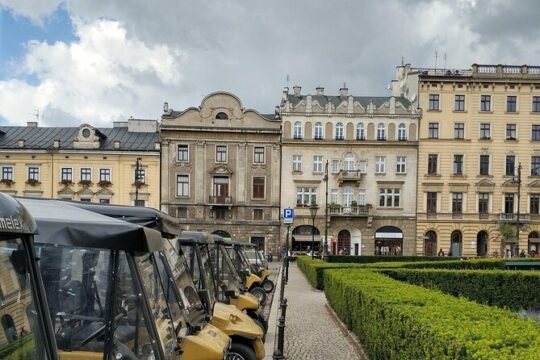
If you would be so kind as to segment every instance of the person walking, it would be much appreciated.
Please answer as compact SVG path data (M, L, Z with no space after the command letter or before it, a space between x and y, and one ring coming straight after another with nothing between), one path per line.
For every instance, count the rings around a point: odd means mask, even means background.
M444 257L445 255L445 253L442 247L441 247L438 253L439 258L440 257Z

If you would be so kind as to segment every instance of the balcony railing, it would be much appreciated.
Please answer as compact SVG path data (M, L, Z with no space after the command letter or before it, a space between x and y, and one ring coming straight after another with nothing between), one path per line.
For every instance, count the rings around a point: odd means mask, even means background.
M359 170L343 170L343 169L339 171L338 176L338 181L341 186L343 182L350 181L354 181L358 182L361 180L364 173Z
M209 204L214 205L231 205L232 203L232 197L228 196L209 196Z
M499 216L499 221L502 222L516 222L517 220L517 214L513 213L500 213ZM530 215L528 214L520 214L519 218L520 222L529 222L530 220Z
M371 206L357 206L359 205L353 206L329 206L329 212L331 216L353 216L366 217L371 215Z

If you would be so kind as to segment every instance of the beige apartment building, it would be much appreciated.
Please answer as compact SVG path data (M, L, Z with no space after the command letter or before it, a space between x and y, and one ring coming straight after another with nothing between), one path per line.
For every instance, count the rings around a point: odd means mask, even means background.
M294 222L290 227L290 244L295 252L308 250L314 237L317 249L326 238L329 252L335 254L347 253L355 255L411 255L415 253L416 239L416 177L419 115L405 97L362 97L350 95L347 88L342 88L338 95L326 95L323 88L317 88L314 95L302 94L300 86L294 86L292 94L285 88L279 110L283 125L282 140L282 177L281 208L294 208ZM318 204L314 229L309 207L313 203ZM286 236L286 226L282 225L282 243ZM327 177L325 182L326 165L328 166Z
M405 96L422 110L418 159L417 224L417 241L416 251L418 255L436 255L440 249L455 256L515 255L522 250L529 252L538 251L540 238L540 66L478 65L474 63L470 69L458 70L412 68L408 65L397 67L397 79L392 82L393 96ZM519 239L515 236L519 212ZM517 169L521 165L520 177Z
M89 124L82 124L77 127L40 127L37 122L30 122L25 126L0 126L0 191L16 196L56 198L91 202L159 207L159 172L160 152L157 120L146 120L130 119L126 121L115 122L111 128L95 127Z
M183 111L173 111L165 102L160 135L162 144L161 193L161 210L178 218L184 229L214 233L236 240L255 243L263 249L276 253L279 241L280 147L280 122L275 115L263 115L254 110L245 110L238 96L225 92L216 92L206 96L198 107L191 107Z

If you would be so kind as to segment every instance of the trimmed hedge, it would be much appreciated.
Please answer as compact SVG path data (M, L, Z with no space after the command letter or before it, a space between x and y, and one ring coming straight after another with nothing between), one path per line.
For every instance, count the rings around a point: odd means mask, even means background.
M379 271L395 279L430 288L435 288L453 296L463 296L480 303L507 308L514 310L540 310L540 273L532 271L488 270L430 270L422 269L418 270L406 269L384 269Z
M452 261L456 259L455 257L438 257L416 256L370 256L338 255L330 255L328 261L331 263L366 263L389 262L415 262L438 261Z
M375 359L537 359L540 352L540 324L530 320L521 319L507 310L489 307L461 298L457 298L420 287L397 281L378 273L363 269L334 270L324 272L325 293L331 305L342 320L358 337L369 357Z
M324 270L330 269L343 268L354 267L358 267L358 264L334 264L330 263L317 259L312 260L310 256L298 256L297 259L297 264L300 269L305 275L312 286L317 289L322 290L324 287L324 281L323 274Z
M509 261L523 261L527 262L534 261L540 261L540 259L503 259L497 258L495 259L479 259L461 260L457 260L441 262L425 262L409 263L403 266L407 268L422 268L445 269L466 269L477 270L500 269L505 269L505 263Z

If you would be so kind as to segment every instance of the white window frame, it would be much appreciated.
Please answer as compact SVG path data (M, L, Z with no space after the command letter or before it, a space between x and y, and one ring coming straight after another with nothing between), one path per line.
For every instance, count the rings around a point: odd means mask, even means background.
M339 160L334 160L336 159L332 160L331 168L331 172L335 174L338 173L339 173Z
M347 186L343 188L342 197L342 203L344 207L350 207L352 203L353 200L354 202L354 190L352 187L348 186Z
M176 174L176 196L179 197L190 197L190 175L188 174ZM185 182L181 182L179 181L181 177L183 178L187 178L187 183ZM187 190L187 194L183 192L184 188ZM182 192L181 189L181 185L182 187Z
M4 165L6 166L2 166L2 172L1 174L2 180L8 180L12 182L14 182L15 168L13 165ZM11 178L8 177L4 178L4 169L8 169L6 168L10 168L11 170L10 174Z
M323 156L321 155L314 155L313 158L313 173L322 173L323 171Z
M73 167L60 167L60 181L64 181L65 180L73 182ZM64 179L63 176L63 170L66 169L71 169L71 174L70 179Z
M177 161L182 162L188 162L190 161L190 157L189 144L178 144L177 147ZM185 146L186 154L186 159L181 159L180 156L180 150L181 146L183 149Z
M302 139L303 137L303 127L301 122L300 121L296 121L293 126L293 138L296 139Z
M324 139L324 127L322 123L323 122L316 122L314 126L314 131L313 138L316 139Z
M28 165L27 168L27 180L31 180L40 181L40 174L41 176L40 166L38 165ZM30 171L30 169L37 169L37 178L31 178Z
M405 123L400 123L398 126L398 133L397 135L398 141L406 141L407 139L407 129Z
M338 204L339 194L339 189L331 189L330 198L330 203L333 204Z
M301 186L296 188L296 205L301 205L305 207L309 207L312 203L316 203L317 197L317 188L315 187L301 187ZM298 196L302 197L301 198L301 202L299 204L298 199ZM304 200L306 200L306 196L308 200L307 204Z
M223 144L216 144L215 147L215 162L218 163L227 163L228 161L228 146ZM224 147L225 149L224 161L219 160L218 157L218 147Z
M367 160L361 160L358 162L359 166L358 165L359 172L364 174L367 173Z
M406 172L406 156L397 156L396 161L396 173L401 174L405 174Z
M384 174L386 173L385 169L386 165L386 157L384 156L376 156L376 169L375 173L378 174Z
M341 122L337 122L335 126L335 139L338 140L344 140L344 124Z
M92 181L93 173L93 169L90 167L81 167L79 172L80 176L80 181ZM83 170L86 170L84 169L90 170L89 175L89 179L83 179Z
M386 132L386 125L383 123L379 123L377 126L377 130L376 139L380 141L386 140L387 139Z
M354 171L356 163L355 165L356 160L354 156L352 154L348 154L344 157L343 162L343 170L348 171Z
M356 130L356 139L359 140L364 140L366 139L365 132L365 127L363 123L361 122L360 121L357 125Z
M301 172L302 170L302 155L292 155L293 159L292 160L292 171L295 172Z
M358 205L363 206L367 205L366 204L366 191L363 189L359 189L358 192Z
M253 151L253 163L256 164L265 164L266 156L266 150L264 146L254 146ZM259 152L259 154L257 153L257 149L262 149L262 160L261 162L260 159L257 159L257 155L261 155Z
M99 168L99 181L107 181L112 182L112 169L110 168ZM101 171L103 170L108 170L109 172L108 177L110 178L107 180L102 179L102 176Z

